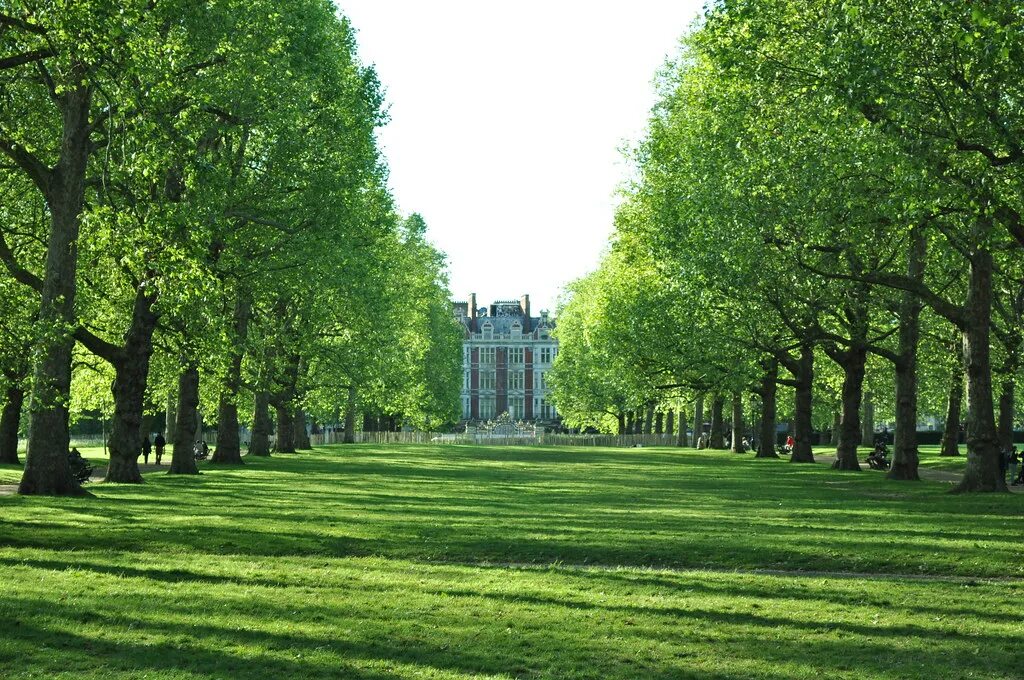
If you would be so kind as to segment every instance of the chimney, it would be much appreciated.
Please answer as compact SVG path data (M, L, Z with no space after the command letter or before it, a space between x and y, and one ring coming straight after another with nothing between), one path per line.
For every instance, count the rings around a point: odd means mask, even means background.
M531 332L531 322L530 299L528 294L522 294L520 301L520 307L525 318L523 325L523 332L527 333Z
M476 293L470 293L468 303L469 326L470 332L477 332L477 318Z

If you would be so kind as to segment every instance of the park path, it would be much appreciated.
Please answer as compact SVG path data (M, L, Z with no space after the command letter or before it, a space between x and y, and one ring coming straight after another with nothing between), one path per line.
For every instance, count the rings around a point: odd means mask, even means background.
M139 464L140 472L145 473L169 470L169 464L164 465L146 464ZM8 496L17 494L18 484L0 484L0 496ZM101 466L96 466L93 473L90 477L90 483L102 482L106 472L106 468Z
M962 477L961 473L942 470L934 470L921 466L919 469L919 474L922 480L950 483L952 484L960 481ZM830 466L836 461L836 456L828 454L815 454L815 459L816 463L825 464ZM1009 489L1012 493L1024 493L1024 486L1010 486ZM881 473L882 471L871 469L866 462L861 461L864 471Z

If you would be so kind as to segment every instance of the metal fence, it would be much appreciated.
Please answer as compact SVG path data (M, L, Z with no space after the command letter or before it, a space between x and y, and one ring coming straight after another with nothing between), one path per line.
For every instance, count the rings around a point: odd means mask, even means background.
M456 444L502 446L575 446L598 447L626 447L673 446L677 443L677 435L598 435L576 434L538 434L534 436L524 436L481 433L394 432L355 432L355 443L390 444ZM343 443L345 434L340 430L309 436L313 446Z

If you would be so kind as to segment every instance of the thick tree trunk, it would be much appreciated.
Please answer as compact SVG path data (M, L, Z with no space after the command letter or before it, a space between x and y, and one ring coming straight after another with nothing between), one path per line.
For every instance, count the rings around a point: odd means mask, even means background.
M964 476L955 488L955 492L978 491L1008 491L1000 464L1000 453L993 409L990 350L990 334L993 261L991 253L982 247L972 255L966 303L964 307L965 316L963 332L964 361L967 384L967 410L966 423L968 456Z
M1013 444L1014 396L1014 381L1011 377L1002 382L999 402L998 425L998 444L1001 451L1005 451L1011 448Z
M252 432L248 451L248 455L264 457L270 455L269 437L271 430L271 421L269 413L269 395L266 391L260 390L254 393L255 406L254 410Z
M777 360L771 359L765 365L765 373L761 380L760 394L762 403L757 458L779 458L776 449L777 410L777 394L778 364Z
M664 434L664 412L658 411L655 415L655 419L654 434L659 435Z
M300 407L296 407L293 421L294 441L296 450L311 450L312 446L306 428L307 424L305 411Z
M62 141L57 165L48 173L42 189L51 219L40 299L39 326L48 329L35 348L39 358L35 366L30 409L29 441L25 467L18 490L19 494L77 495L85 493L71 472L68 460L69 444L68 406L70 398L73 340L71 333L76 324L74 309L76 293L77 263L77 246L90 144L89 135L89 111L93 91L82 83L86 77L81 66L73 66L68 77L72 85L59 97L62 116Z
M675 414L673 409L668 409L666 417L665 430L665 434L671 436L674 434L675 418Z
M167 408L165 416L165 438L167 445L172 446L174 442L177 426L176 427L177 417L177 405L178 397L177 390L173 390L168 394L167 401Z
M731 450L735 453L744 453L742 445L744 426L743 418L742 399L741 395L737 393L732 396L732 443Z
M25 394L24 390L17 386L9 386L6 391L6 400L0 420L0 464L20 464L18 453L18 439L20 420Z
M711 426L709 438L709 448L714 449L725 449L724 425L723 421L724 401L724 397L717 393L712 400Z
M895 364L896 382L895 400L896 414L894 449L892 462L887 478L899 480L918 480L919 454L917 444L917 362L920 328L920 315L924 304L917 296L909 292L903 292L899 310L899 361ZM908 276L922 282L925 269L926 237L922 229L918 228L913 231L908 261Z
M348 387L348 396L345 413L344 432L344 438L343 443L350 444L355 442L356 397L356 389L353 385Z
M176 426L170 474L198 474L194 453L194 438L196 426L198 421L199 385L200 377L198 367L194 365L188 365L179 376Z
M93 341L80 338L88 348L111 363L116 371L113 392L115 408L109 444L110 461L105 478L106 482L139 483L143 481L138 466L138 458L141 453L144 402L153 346L153 337L158 319L153 310L156 299L156 292L151 287L139 286L135 296L131 325L122 348L106 347L96 347Z
M620 437L626 433L626 427L625 414L621 411L616 415L617 425L617 433Z
M655 406L653 402L649 402L646 407L643 429L643 435L652 435L654 415L654 408Z
M277 437L275 451L279 453L295 453L294 424L294 415L285 403L275 404L275 409L277 418L276 423Z
M246 291L239 289L234 308L233 329L234 335L232 339L230 360L218 406L218 429L217 446L211 459L212 463L235 464L242 464L239 430L237 402L241 384L241 370L245 351L251 308L249 297Z
M872 391L866 391L863 396L863 415L861 441L867 446L873 446L875 437L874 428L874 400Z
M695 403L694 424L692 432L692 440L691 445L696 448L699 438L703 433L704 411L704 394L698 394Z
M832 466L834 470L860 471L861 467L858 460L858 446L861 440L861 430L859 417L866 363L866 350L858 347L849 349L842 353L841 364L844 374L842 389L842 407L839 436L836 451L836 459Z
M801 349L801 353L796 365L797 370L794 376L795 388L794 411L794 447L791 455L790 462L801 463L814 463L812 440L813 433L812 416L814 354L813 349L810 345L803 345Z
M961 358L953 368L950 378L950 385L944 429L941 443L940 456L960 456L959 441L961 433L961 417L964 388L964 373Z
M676 437L676 446L680 448L688 446L687 429L687 419L685 409L681 408L678 411L678 421Z

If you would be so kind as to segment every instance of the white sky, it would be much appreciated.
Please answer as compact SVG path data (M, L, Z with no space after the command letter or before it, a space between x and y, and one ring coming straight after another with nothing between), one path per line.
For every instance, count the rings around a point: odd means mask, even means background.
M453 295L459 300L476 291L478 306L530 292L533 311L553 307L563 285L594 268L611 232L617 189L629 171L620 149L642 136L654 97L652 79L703 6L701 0L586 1L582 0L335 0L355 26L362 61L375 65L386 92L391 120L379 137L391 170L390 184L402 213L420 212L427 222L431 239L448 254Z

